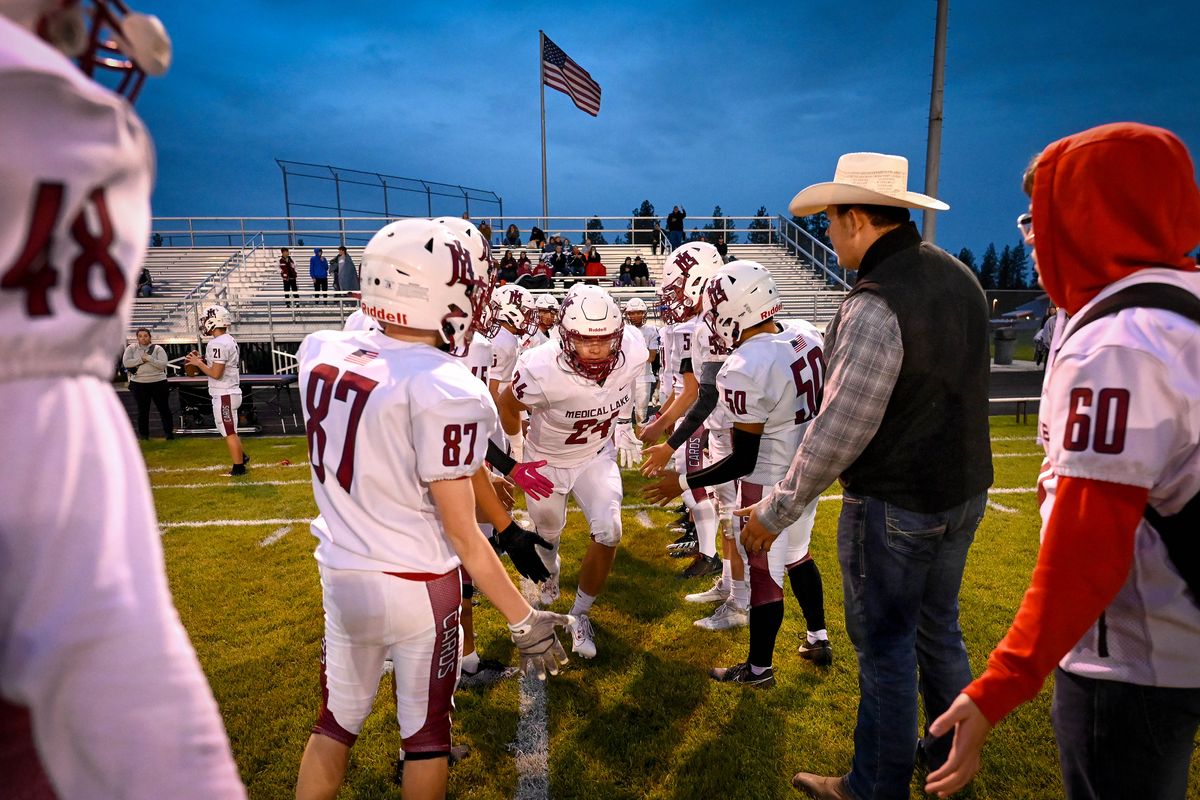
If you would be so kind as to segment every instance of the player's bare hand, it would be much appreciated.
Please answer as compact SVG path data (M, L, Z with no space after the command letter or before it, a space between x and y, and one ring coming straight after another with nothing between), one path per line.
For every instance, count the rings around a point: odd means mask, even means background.
M185 357L185 364L193 366L199 366L204 363L198 352L192 349Z
M494 475L489 475L493 489L506 510L511 511L514 505L513 484L501 477Z
M510 634L519 651L520 666L523 674L535 676L538 680L545 680L547 673L554 675L558 674L560 666L568 662L567 654L557 638L556 627L567 628L574 620L569 616L541 610L531 610L529 615L519 623L509 626Z
M519 573L531 581L540 582L549 578L550 574L536 550L537 546L552 551L552 545L534 532L523 529L515 521L498 534L497 540L503 550L508 554Z
M751 554L768 552L773 544L778 534L769 530L761 523L753 507L746 507L734 511L734 515L743 519L740 539L747 553Z
M665 442L643 449L643 455L644 459L640 469L643 476L652 477L661 474L674 455L674 450Z
M967 694L959 694L948 710L939 717L930 727L931 735L941 736L953 730L954 738L949 757L943 766L927 775L925 791L945 797L965 787L979 771L981 751L992 726Z
M662 435L665 425L661 417L656 415L644 426L637 431L638 438L645 444L651 444L657 441Z
M525 493L536 499L546 499L552 494L555 484L537 470L548 463L544 460L534 462L526 462L518 463L508 475Z
M667 472L658 480L648 484L643 489L643 495L649 502L661 505L665 505L682 494L682 489L679 482L678 474L673 472Z

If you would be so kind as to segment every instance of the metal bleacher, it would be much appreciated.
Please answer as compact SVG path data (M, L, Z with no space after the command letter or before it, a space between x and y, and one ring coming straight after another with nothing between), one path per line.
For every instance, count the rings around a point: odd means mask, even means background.
M261 233L247 237L243 246L148 247L146 265L153 277L154 297L135 299L131 332L138 327L149 327L158 343L198 342L197 319L202 308L219 302L233 311L239 341L280 343L296 342L315 329L338 327L357 305L346 293L331 292L321 298L313 294L307 264L313 248L300 245L291 248L299 278L300 298L287 298L282 290L277 264L280 247ZM826 254L797 243L801 236L786 227L789 221L779 218L767 244L730 244L729 258L755 260L770 269L780 290L787 316L803 317L824 328L847 291ZM654 285L658 283L664 258L661 249L656 256L648 245L605 244L597 246L609 275L602 281L619 301L637 296L651 301L657 291L655 287L619 287L612 285L624 258L641 255L648 265ZM362 246L348 245L348 252L356 265L361 265ZM327 257L336 253L336 246L321 245ZM496 246L492 252L497 261L507 248ZM549 291L560 297L566 290L560 287ZM515 257L523 248L513 248Z

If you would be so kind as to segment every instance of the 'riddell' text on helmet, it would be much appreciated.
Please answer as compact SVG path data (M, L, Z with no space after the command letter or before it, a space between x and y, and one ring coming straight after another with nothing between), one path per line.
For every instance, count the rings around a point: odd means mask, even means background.
M621 312L615 300L602 288L591 286L580 286L565 298L559 320L559 327L564 358L569 368L584 378L601 382L615 369L621 357L624 322ZM581 349L598 343L604 344L601 357L584 359Z

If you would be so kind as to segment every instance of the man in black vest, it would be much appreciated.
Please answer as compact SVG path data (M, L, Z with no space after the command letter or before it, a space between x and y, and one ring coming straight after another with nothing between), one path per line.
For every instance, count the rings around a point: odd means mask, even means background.
M907 160L897 156L855 152L840 157L833 182L809 186L794 197L789 210L800 217L826 210L830 237L842 267L858 270L858 280L827 329L825 340L826 375L821 410L809 427L785 479L747 514L741 537L748 552L769 549L775 536L837 477L844 487L838 537L847 629L858 655L861 693L850 772L838 778L797 773L792 784L815 798L906 798L917 753L935 769L946 761L950 738L918 737L918 671L927 720L936 720L972 678L958 620L958 596L967 553L984 510L992 474L988 417L988 306L975 274L945 251L924 242L909 218L909 209L948 210L946 203L907 190Z

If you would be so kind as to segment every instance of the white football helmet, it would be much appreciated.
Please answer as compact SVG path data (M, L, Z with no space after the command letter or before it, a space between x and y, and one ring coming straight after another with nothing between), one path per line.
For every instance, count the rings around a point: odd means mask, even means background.
M559 303L551 294L544 293L537 296L535 302L535 308L539 311L551 311L557 313L559 309Z
M207 336L212 336L215 329L222 328L228 328L232 321L232 316L229 310L223 306L217 305L213 305L206 308L201 315L199 326L202 333Z
M432 221L442 224L457 236L474 259L474 268L476 277L481 283L481 295L476 298L475 315L472 320L472 330L488 335L493 326L493 322L490 318L492 311L491 294L498 281L498 269L491 256L490 244L482 235L474 224L459 217L439 217Z
M577 284L564 300L559 320L559 329L565 361L570 369L585 378L597 381L604 380L616 367L620 359L624 325L624 320L616 301L601 287ZM580 345L600 341L606 345L604 355L597 359L584 359L579 351Z
M678 323L693 318L700 311L706 281L724 262L714 245L701 241L685 243L668 254L664 263L661 286L659 290L663 320L667 323Z
M441 224L425 219L407 219L387 224L373 236L364 249L361 266L361 307L364 313L380 322L437 332L446 348L466 353L473 321L476 316L474 305L481 294L481 284L475 271L476 258L453 231Z
M752 261L738 260L723 266L709 279L706 290L707 309L702 318L717 340L727 348L735 347L744 331L772 318L784 308L771 273L764 266Z
M645 316L648 310L646 302L637 296L626 301L624 308L624 313L626 317L631 323L637 327L641 327L645 320Z
M492 308L489 335L493 337L499 332L501 323L512 325L518 335L532 333L537 327L536 312L532 293L523 287L512 283L493 289L491 299Z

